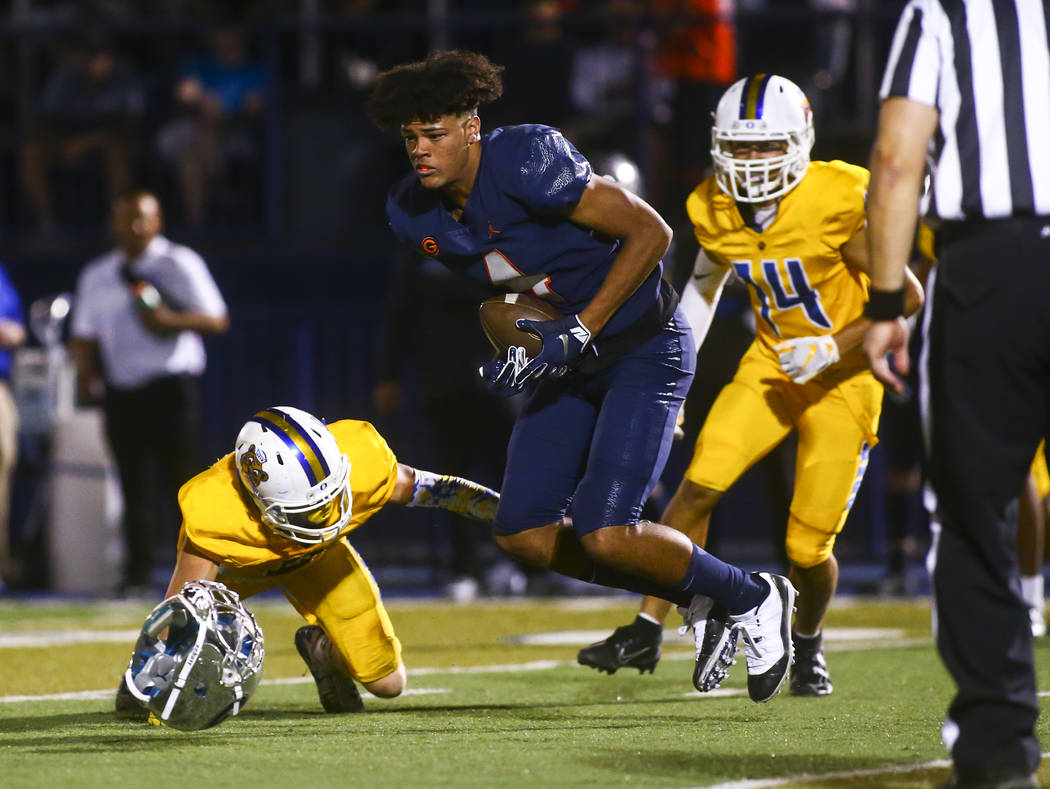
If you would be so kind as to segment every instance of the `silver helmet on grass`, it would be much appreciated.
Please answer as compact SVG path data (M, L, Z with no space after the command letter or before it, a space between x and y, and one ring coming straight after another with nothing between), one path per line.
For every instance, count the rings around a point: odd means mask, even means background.
M806 173L814 140L814 132L810 104L803 91L793 82L777 75L759 74L736 82L722 96L714 114L711 152L717 183L724 192L738 201L746 203L762 203L785 195L799 183ZM735 158L733 149L740 143L782 142L787 145L783 155L764 158Z
M241 429L236 440L235 457L238 473L242 483L261 513L262 522L277 534L303 544L316 545L337 539L351 519L351 499L349 485L350 462L325 424L312 415L298 408L279 405L256 413Z
M191 581L184 585L181 591L163 601L147 616L124 677L130 693L169 727L186 731L207 729L240 712L258 685L265 652L262 630L235 593L219 582Z

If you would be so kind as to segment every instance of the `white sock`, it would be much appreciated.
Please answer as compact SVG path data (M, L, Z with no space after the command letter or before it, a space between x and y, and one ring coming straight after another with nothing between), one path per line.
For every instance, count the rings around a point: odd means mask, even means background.
M638 612L637 617L650 622L658 626L662 627L663 623L659 621L650 615L643 612Z
M1045 609L1044 590L1044 580L1042 574L1030 575L1021 575L1022 597L1028 606L1041 611Z

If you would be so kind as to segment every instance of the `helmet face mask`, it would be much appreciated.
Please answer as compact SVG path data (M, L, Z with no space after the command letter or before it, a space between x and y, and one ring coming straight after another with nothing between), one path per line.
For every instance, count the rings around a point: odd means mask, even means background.
M219 582L191 581L178 594L164 600L147 616L125 675L128 691L168 726L187 732L213 727L231 715L237 715L257 687L265 653L262 630L235 594Z
M352 500L349 485L350 463L325 425L315 417L302 410L286 406L261 410L243 426L236 440L235 458L240 479L259 511L264 524L278 535L302 544L317 545L337 539L350 521Z
M758 75L740 80L728 89L719 102L713 118L711 154L717 183L727 195L742 203L764 203L781 197L796 187L807 171L810 153L814 140L812 117L808 100L799 87L789 80L775 75ZM780 155L755 158L740 157L738 149L750 143L751 150L762 150L762 143L782 143L785 151Z

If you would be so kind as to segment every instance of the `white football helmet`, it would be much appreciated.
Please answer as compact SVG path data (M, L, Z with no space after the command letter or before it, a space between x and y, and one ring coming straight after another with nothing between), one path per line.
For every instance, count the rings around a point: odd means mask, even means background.
M759 74L736 82L727 90L718 103L714 116L711 153L717 182L724 192L738 201L748 203L762 203L785 195L799 183L806 173L814 140L812 114L807 97L796 84L783 77L767 74ZM786 141L787 149L783 155L767 158L734 158L733 151L734 142Z
M240 480L260 511L263 522L277 534L303 544L316 545L336 539L351 519L351 498L349 486L350 462L327 427L313 415L294 407L278 406L258 412L242 427L236 439L235 460Z
M124 677L129 692L168 726L187 732L213 727L229 716L238 714L258 685L265 653L262 629L240 601L239 596L220 583L208 581L189 581L178 593L160 603L146 618Z

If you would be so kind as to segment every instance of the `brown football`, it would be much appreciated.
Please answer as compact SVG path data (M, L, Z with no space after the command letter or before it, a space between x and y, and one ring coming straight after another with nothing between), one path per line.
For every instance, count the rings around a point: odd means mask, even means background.
M491 344L500 355L505 355L510 346L523 346L528 356L535 357L541 349L541 339L534 334L517 329L516 324L517 319L544 320L558 319L564 316L553 305L536 296L526 293L510 293L486 299L479 307L479 318L483 329Z

